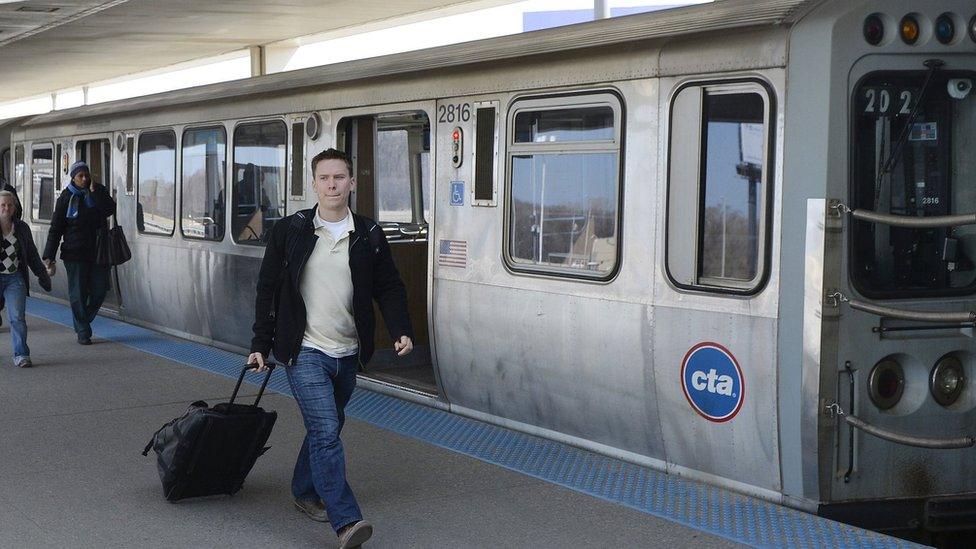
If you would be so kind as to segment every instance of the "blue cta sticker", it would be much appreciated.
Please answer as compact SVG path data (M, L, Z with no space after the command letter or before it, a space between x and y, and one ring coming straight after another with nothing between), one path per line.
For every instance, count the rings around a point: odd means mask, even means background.
M682 389L689 403L700 415L713 422L725 422L730 420L740 411L744 398L744 379L741 368L732 354L724 347L716 343L704 342L693 347L684 357L681 368Z

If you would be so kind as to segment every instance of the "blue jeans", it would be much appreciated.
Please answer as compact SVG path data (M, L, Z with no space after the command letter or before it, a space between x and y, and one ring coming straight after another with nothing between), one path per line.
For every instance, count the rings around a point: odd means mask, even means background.
M303 346L294 364L285 367L292 392L301 411L307 432L295 466L291 490L296 499L311 500L321 499L325 506L333 529L337 532L344 526L362 520L361 511L346 478L344 450L339 435L344 423L344 409L355 389L358 360L356 355L343 358L332 358L317 350Z
M92 334L91 323L97 314L106 296L109 283L110 266L98 265L92 262L70 261L64 261L68 283L68 294L72 312L74 328L79 338L90 338Z
M9 274L0 274L0 292L5 300L10 325L14 359L31 356L27 341L27 327L25 316L27 289L20 272Z

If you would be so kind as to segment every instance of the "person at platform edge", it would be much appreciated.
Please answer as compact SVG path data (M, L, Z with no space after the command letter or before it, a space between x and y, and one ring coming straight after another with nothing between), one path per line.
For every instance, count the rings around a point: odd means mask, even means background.
M413 351L411 326L407 309L406 292L382 229L372 220L349 211L349 197L356 184L348 157L341 151L329 149L316 155L311 162L317 207L304 210L278 221L273 227L258 277L254 331L248 363L263 371L270 351L285 366L287 378L308 430L295 466L292 484L295 505L315 521L330 521L342 548L359 546L372 535L372 525L366 522L346 478L344 450L339 436L344 422L344 409L354 390L359 366L368 362L373 352L375 320L371 298L377 301L399 357Z
M107 293L111 266L96 264L96 239L99 228L105 227L106 220L115 213L116 204L105 187L93 181L88 165L83 161L78 161L71 165L69 172L70 182L57 199L43 256L49 275L54 276L56 270L55 255L60 245L68 282L68 292L78 344L90 345L92 333L91 324L98 312Z
M29 348L27 344L27 326L25 318L26 298L29 293L29 285L28 268L35 273L42 288L46 291L51 291L51 280L36 249L30 227L23 221L15 217L18 204L15 194L3 189L0 193L0 294L6 301L11 330L14 366L25 368L32 366Z

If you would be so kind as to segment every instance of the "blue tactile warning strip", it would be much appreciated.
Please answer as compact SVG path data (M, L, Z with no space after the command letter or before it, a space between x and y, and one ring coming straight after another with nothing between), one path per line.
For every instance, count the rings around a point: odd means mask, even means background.
M691 481L552 441L539 438L358 388L345 412L349 417L531 476L738 542L758 547L807 547L872 548L920 547L910 543L711 486ZM154 331L121 322L98 317L93 326L96 336L180 363L236 379L244 362L242 356L203 345L161 335ZM27 313L66 326L72 326L70 309L65 306L32 298L28 300ZM290 396L287 378L281 370L273 372L268 388ZM259 375L249 373L248 381L259 385Z

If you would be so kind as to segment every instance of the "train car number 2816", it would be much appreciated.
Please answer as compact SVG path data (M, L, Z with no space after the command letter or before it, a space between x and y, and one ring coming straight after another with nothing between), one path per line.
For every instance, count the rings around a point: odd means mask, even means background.
M468 122L471 118L471 106L467 103L457 104L440 105L437 110L439 123L454 123L455 121Z

